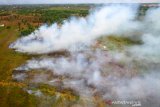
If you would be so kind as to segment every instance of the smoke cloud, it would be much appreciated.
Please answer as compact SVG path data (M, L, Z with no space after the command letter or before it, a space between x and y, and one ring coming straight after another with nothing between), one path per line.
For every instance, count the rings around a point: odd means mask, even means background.
M46 53L55 51L59 50L72 48L72 46L75 47L75 45L81 44L90 45L91 42L99 37L107 35L116 34L122 34L125 32L130 33L136 30L137 30L138 23L134 22L135 23L132 22L136 15L136 13L137 7L126 6L122 6L116 5L118 6L111 6L103 7L93 12L91 12L91 14L85 18L77 18L73 17L69 20L64 21L63 25L59 27L57 23L56 23L49 27L45 26L40 27L39 30L37 30L30 35L26 37L21 38L14 43L10 45L10 48L16 49L16 51L24 52L29 53Z
M70 88L77 92L80 96L85 97L92 97L98 95L104 100L110 99L114 101L115 100L124 100L141 101L143 107L159 107L160 103L158 100L160 97L160 75L159 71L160 67L160 61L159 57L160 53L160 25L159 21L160 15L160 8L149 9L143 19L139 20L138 18L138 6L126 5L108 5L91 11L91 12L87 17L83 18L79 18L73 17L68 20L65 20L63 24L60 26L56 23L51 26L43 26L41 27L30 35L21 38L16 41L9 46L17 51L32 54L42 54L51 53L57 51L66 50L71 54L68 56L62 56L58 57L50 56L43 56L29 60L23 65L14 70L21 71L12 77L20 81L24 81L26 77L28 72L32 70L43 70L47 71L44 76L41 74L38 76L33 77L32 82L40 82L55 86L59 86L56 81L61 81L60 84L63 88ZM102 49L98 48L91 50L92 47L97 39L103 36L106 37L112 35L123 37L127 37L134 40L138 40L142 42L142 44L128 46L122 51L106 51ZM81 51L73 50L81 47ZM63 76L63 79L59 78Z

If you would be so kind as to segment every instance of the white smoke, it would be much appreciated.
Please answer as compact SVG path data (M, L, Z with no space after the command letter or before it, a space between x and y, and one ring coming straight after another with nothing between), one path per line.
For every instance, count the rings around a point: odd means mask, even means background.
M21 38L14 43L10 45L10 48L16 49L16 51L24 52L29 53L46 53L64 49L68 49L80 43L84 43L88 46L92 41L101 36L115 34L123 34L124 32L128 34L135 31L138 25L138 23L134 22L133 24L133 21L136 15L137 6L131 7L133 6L120 6L118 5L114 6L113 5L109 6L103 7L94 12L91 12L90 15L85 18L77 18L73 17L69 20L64 21L63 25L59 27L56 23L49 27L45 26L40 27L39 30L37 30L30 35L26 37Z
M160 79L160 75L159 71L160 67L160 61L159 57L160 53L159 48L160 50L160 25L159 21L160 15L160 8L149 9L142 20L135 19L139 16L137 15L138 11L138 6L114 5L110 5L98 9L90 13L90 15L85 18L72 18L64 22L62 26L58 26L57 24L47 27L48 26L43 26L30 35L19 39L10 46L18 51L27 53L32 54L39 54L48 53L61 50L66 50L70 52L70 56L63 56L59 57L47 56L34 59L27 61L27 63L15 69L21 71L40 70L42 69L51 72L53 76L49 78L45 75L36 76L33 80L37 82L37 81L55 86L60 86L54 81L61 81L62 88L70 88L74 90L81 96L92 97L98 93L103 99L120 100L137 100L142 101L142 107L159 107L160 104L158 100L160 97ZM123 52L113 51L104 51L101 49L89 50L73 51L72 48L78 48L80 43L80 47L84 45L88 48L101 36L108 36L111 35L123 36L128 37L134 40L139 40L143 43L132 46L126 47ZM19 76L14 75L15 79L23 80L19 74ZM61 75L64 79L60 79ZM45 78L41 80L38 78Z
M59 86L56 81L61 81L60 83L61 87L66 88L70 88L74 90L82 97L91 97L97 94L98 93L104 100L106 99L119 100L137 100L142 102L143 106L148 107L148 103L151 107L151 102L155 102L155 105L159 104L158 100L160 97L159 88L160 90L160 84L159 86L160 79L160 75L158 71L150 71L143 74L140 73L142 68L136 68L134 67L138 67L128 58L124 59L130 63L128 64L120 64L119 61L121 60L115 60L118 59L114 57L113 58L111 54L99 50L95 52L88 51L90 52L80 53L75 53L68 57L52 58L43 58L30 60L24 65L16 69L19 70L26 70L28 71L36 69L44 69L50 71L54 76L51 78L46 79L47 76L45 75L36 76L32 81L36 82L40 82L50 84L48 85ZM150 65L145 65L145 67L149 69ZM62 81L59 77L60 77L63 76L63 77ZM157 107L159 106L154 106Z
M142 31L141 41L144 43L140 46L135 46L130 49L131 53L132 51L136 57L150 60L151 61L156 62L156 63L160 61L159 57L160 53L160 28L160 24L158 20L160 19L160 14L157 14L160 12L160 8L155 8L148 10L146 13L146 15L144 19L141 23L143 24L142 30L141 33Z

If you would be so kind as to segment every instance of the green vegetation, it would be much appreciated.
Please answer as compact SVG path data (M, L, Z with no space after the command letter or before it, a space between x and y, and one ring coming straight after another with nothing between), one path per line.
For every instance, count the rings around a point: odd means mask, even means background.
M99 38L97 42L98 42L98 45L95 47L100 47L101 49L108 50L116 50L123 51L126 46L137 45L138 44L142 44L142 41L136 41L131 39L127 37L121 37L123 36L119 37L121 36L112 35L111 36L103 37Z
M31 34L34 30L35 32L35 28L30 25L28 25L30 26L26 29L20 31L20 36L25 36Z
M62 21L72 16L86 16L88 13L88 8L89 10L88 6L83 6L83 5L78 8L76 6L72 6L68 5L69 6L55 6L49 7L51 6L46 6L46 8L45 9L40 7L32 7L32 5L29 9L29 7L24 9L25 8L21 9L19 9L15 12L20 15L29 15L34 16L38 18L38 20L35 20L38 22L50 24L55 22L60 23L64 22Z
M75 100L77 103L78 99L78 96L73 93L69 90L58 90L54 87L50 87L49 85L41 84L35 89L30 89L34 91L41 90L46 96L47 97L37 97L33 94L34 95L28 94L25 90L25 89L29 89L28 85L30 84L27 82L17 82L12 79L12 75L15 68L26 62L26 60L27 60L33 56L20 53L16 52L15 51L8 48L9 44L16 40L20 36L25 36L31 33L32 32L41 25L45 23L51 24L52 22L56 22L60 23L65 19L71 16L83 16L87 15L88 11L86 8L87 7L83 8L83 6L78 9L73 10L74 7L71 9L64 9L64 7L59 6L56 8L52 6L50 7L46 6L42 7L35 6L23 6L0 6L0 24L4 24L5 26L4 27L0 27L0 77L0 107L35 107L40 106L44 107L44 106L48 105L48 107L62 106L66 105L70 106L74 104ZM59 94L59 99L55 99L57 94L58 96ZM47 96L48 96L52 97L49 100Z
M20 34L20 36L25 36L30 34L35 30L33 29L25 29L27 30L22 30Z
M44 22L51 23L55 22L62 23L62 21L72 16L79 16L83 17L87 15L88 13L88 11L86 10L53 10L55 11L51 10L44 10L40 13L44 13L42 15L42 19ZM62 18L59 18L60 17Z
M67 105L69 107L75 102L79 102L80 100L81 99L70 90L58 90L57 88L44 84L40 84L36 88L34 87L30 90L38 90L42 91L46 96L52 96L52 100L47 97L41 98L34 95L29 94L24 90L31 88L27 86L30 84L26 82L16 82L12 79L12 75L15 68L26 62L26 60L30 59L34 55L26 55L21 53L15 52L15 51L8 48L9 44L16 40L20 36L25 36L29 34L44 23L50 24L55 22L62 23L62 21L70 17L71 16L76 16L83 17L87 15L88 13L89 6L84 5L76 6L78 5L72 6L73 5L61 6L47 6L49 5L41 6L35 6L31 5L29 6L23 5L25 6L0 6L0 24L4 24L6 26L4 27L0 27L0 83L0 107L35 107L39 106L40 103L42 107L54 107L58 105L60 107L64 107L62 106ZM123 49L124 46L129 45L138 44L141 42L137 41L133 41L127 38L121 38L119 37L112 36L105 38L101 38L99 39L100 45L105 46L110 49ZM95 98L95 101L99 101L99 103L96 107L104 107L104 104L100 102L102 102L99 98ZM55 99L56 94L57 95L61 96L57 99L59 100Z

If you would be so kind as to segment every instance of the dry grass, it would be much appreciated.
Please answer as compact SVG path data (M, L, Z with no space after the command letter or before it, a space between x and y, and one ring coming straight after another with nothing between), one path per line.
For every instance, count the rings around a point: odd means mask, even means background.
M36 107L40 105L40 106L45 107L43 106L53 107L57 106L61 107L66 106L71 107L80 107L80 105L84 107L88 107L88 104L95 105L98 107L104 107L106 106L104 101L97 96L96 95L93 99L83 98L79 98L77 94L76 96L71 90L58 90L57 88L49 86L50 85L41 84L35 89L31 89L34 90L39 90L46 96L40 98L33 95L28 94L24 89L29 88L27 82L23 83L19 82L14 82L12 79L13 70L17 67L26 62L26 60L32 57L27 55L15 52L15 51L8 48L9 44L16 40L19 36L18 22L19 22L23 19L28 20L28 22L30 22L36 17L32 16L18 15L18 19L14 19L11 21L7 19L0 22L4 23L8 26L12 26L11 27L10 29L2 28L0 30L0 107ZM129 45L135 44L137 43L126 38L122 38L111 36L107 38L100 39L100 44L101 46L105 46L109 49L123 49L124 46ZM67 8L67 10L75 8L76 7L70 8L66 7L60 8L59 6L58 8L52 7L54 8L50 8L50 10L61 9L65 9ZM21 24L21 28L25 29L25 25ZM34 23L29 23L34 26L38 26L38 25ZM59 96L57 100L52 97L57 97L55 96ZM79 9L83 9L82 7L78 7L77 10ZM51 53L53 54L48 54L51 55L55 55L55 53ZM86 10L89 7L85 7Z
M59 106L61 107L66 105L72 105L76 100L77 102L77 96L70 92L72 91L66 90L60 91L53 87L51 87L47 85L43 85L43 84L39 86L34 90L39 90L43 92L46 95L46 97L42 97L37 97L33 95L28 94L25 90L25 89L29 89L28 85L30 85L26 82L16 82L12 79L12 75L15 68L26 62L26 60L32 57L32 56L27 55L15 52L15 51L8 48L9 44L16 40L19 36L20 32L17 24L23 20L27 20L28 23L29 21L32 26L39 26L32 21L35 19L35 16L26 17L25 15L17 15L18 18L15 19L11 17L14 15L15 17L16 13L12 13L13 15L4 18L4 20L2 16L0 22L5 24L5 26L9 26L12 28L7 29L6 27L2 28L0 28L0 74L0 107L34 107L41 106L43 107L48 105L49 106L54 106L52 107ZM50 98L55 97L58 95L60 97L57 99L51 99L45 100L47 96L50 96ZM21 28L25 29L27 26L22 23L21 24Z

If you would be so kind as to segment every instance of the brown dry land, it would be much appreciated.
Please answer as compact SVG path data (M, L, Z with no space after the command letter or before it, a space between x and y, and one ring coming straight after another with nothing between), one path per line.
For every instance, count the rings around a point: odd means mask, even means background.
M70 6L0 6L0 25L2 24L6 25L4 27L0 27L0 107L38 107L36 106L45 107L61 107L66 106L70 107L73 106L77 107L79 103L84 104L82 105L86 106L86 101L89 102L88 99L83 98L83 99L80 98L69 90L60 90L54 87L49 86L45 84L40 84L38 87L39 91L40 90L47 95L46 96L42 98L43 97L37 97L31 94L28 94L24 89L28 89L30 84L26 81L27 82L18 82L12 79L12 76L14 69L22 64L24 64L26 60L34 56L28 55L16 52L13 50L9 49L9 45L13 42L23 34L25 34L29 33L44 23L46 23L50 24L54 22L56 22L60 23L65 19L71 16L86 16L88 13L89 6L72 6L68 5ZM107 38L100 39L97 46L100 47L105 45L108 49L123 49L123 46L127 45L131 45L137 43L132 41L127 38L122 38L111 36ZM100 100L98 96L94 96L96 97L92 100L96 102L97 106L98 107L104 107L105 103L101 100ZM61 96L59 98L55 100L55 95L58 94ZM74 105L75 101L77 105ZM31 90L35 90L34 88Z

